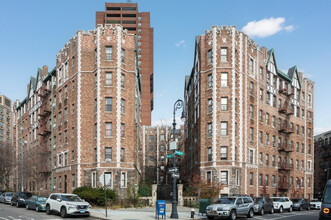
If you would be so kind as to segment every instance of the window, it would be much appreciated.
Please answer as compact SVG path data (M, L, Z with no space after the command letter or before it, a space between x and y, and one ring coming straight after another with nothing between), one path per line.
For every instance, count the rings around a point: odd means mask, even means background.
M106 97L105 100L106 100L106 104L105 108L106 112L111 112L112 110L112 98L110 97Z
M272 165L274 168L275 164L275 155L273 155L272 158Z
M226 97L222 97L221 100L221 111L227 111L228 109L228 98Z
M106 147L105 150L105 159L106 161L109 160L111 161L112 159L112 147Z
M254 95L254 83L252 82L250 82L250 95Z
M228 80L228 74L226 73L221 73L221 87L227 87L228 86L228 82L227 84Z
M308 154L311 154L311 144L308 144Z
M112 136L112 123L110 122L106 122L105 125L105 129L106 131L105 132L106 136Z
M262 165L263 163L263 154L264 153L260 152L259 157L259 164Z
M165 151L165 146L163 145L160 146L160 151L163 152Z
M262 81L263 77L263 69L264 68L260 67L260 78Z
M213 83L212 80L212 74L209 74L208 77L208 88L211 88Z
M220 180L223 185L228 185L228 171L221 171Z
M212 178L211 171L207 171L207 183L210 184L211 184L212 180Z
M252 142L254 138L254 129L252 128L250 128L250 141Z
M153 162L154 160L153 156L149 156L149 162Z
M261 109L259 112L259 121L262 122L263 122L263 111Z
M253 113L253 105L250 105L250 110L249 115L252 120L254 116Z
M122 162L126 161L124 159L125 152L125 149L123 148L121 148L120 155L120 161Z
M227 48L221 48L221 62L227 62Z
M105 75L105 79L106 77L105 81L105 85L108 86L112 86L112 72L106 72Z
M252 163L254 162L253 154L253 150L249 150L249 162Z
M253 183L253 174L254 173L250 172L250 184L252 187Z
M208 123L208 136L211 137L212 135L212 124L210 123Z
M269 113L266 113L266 124L269 125Z
M275 175L272 175L272 186L275 186L276 184L276 182Z
M227 160L227 147L226 146L222 146L221 149L221 160Z
M301 148L301 153L304 153L304 143L302 143Z
M153 142L154 140L154 136L153 135L149 135L149 142Z
M266 165L269 166L269 154L266 154Z
M263 101L263 89L260 89L260 101Z
M64 133L64 144L68 144L68 139L67 130L65 130Z
M64 166L67 166L68 164L68 152L65 152L64 155Z
M212 64L213 60L212 54L212 50L210 50L212 49L208 50L208 56L207 54L208 58L208 64Z
M59 180L59 189L63 188L62 187L62 177L60 175Z
M123 123L121 123L121 138L124 138L125 136L125 124Z
M228 133L228 122L221 122L221 135L227 135Z
M125 63L125 51L122 47L121 54L121 62L124 63Z
M121 87L124 88L125 88L125 75L123 74L121 74Z
M160 141L164 141L165 140L165 136L166 135L162 134L160 136Z
M112 47L110 46L106 46L105 51L106 49L105 54L106 55L105 58L107 60L112 60Z
M263 186L263 174L260 174L259 177L259 186Z
M275 121L276 119L274 115L272 118L272 126L275 127Z
M266 174L265 185L268 186L269 186L269 176L270 175Z
M307 161L307 167L308 171L311 171L311 161Z
M208 99L208 111L209 113L212 112L212 99Z
M270 145L269 137L269 133L266 133L266 145Z
M311 182L309 177L307 180L307 183L308 187L311 187Z
M121 188L126 188L127 186L127 173L125 172L121 172Z
M208 147L208 161L211 161L212 159L212 148L210 147Z
M308 128L308 137L312 138L311 137L311 128Z
M123 99L121 99L121 113L125 114L125 100Z
M263 133L264 132L260 131L259 140L260 140L260 144L263 144Z
M249 71L252 76L254 73L254 63L253 59L250 59L249 62Z

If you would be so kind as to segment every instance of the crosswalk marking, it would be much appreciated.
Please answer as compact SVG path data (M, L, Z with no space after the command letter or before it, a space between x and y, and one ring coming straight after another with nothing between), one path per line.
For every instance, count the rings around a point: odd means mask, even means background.
M9 220L6 218L0 217L0 219L5 220Z

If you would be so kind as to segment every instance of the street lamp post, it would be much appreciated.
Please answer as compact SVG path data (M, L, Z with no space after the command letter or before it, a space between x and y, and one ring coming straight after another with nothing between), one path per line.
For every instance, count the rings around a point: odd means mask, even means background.
M177 205L176 192L176 179L177 178L173 177L173 195L172 206L172 210L170 218L178 219ZM173 118L173 141L175 141L175 137L176 123L175 114L176 110L183 108L184 103L182 100L178 99L175 103L174 105ZM176 166L176 158L175 153L176 149L174 149L173 160L173 167L175 170ZM184 109L182 113L182 119L183 117Z

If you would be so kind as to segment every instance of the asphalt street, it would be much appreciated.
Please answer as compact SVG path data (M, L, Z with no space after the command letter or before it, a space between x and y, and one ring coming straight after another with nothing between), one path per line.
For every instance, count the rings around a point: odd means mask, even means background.
M27 210L23 207L19 208L17 208L14 206L7 205L0 203L0 220L41 220L45 219L50 220L50 219L54 220L58 220L63 219L58 215L48 215L47 216L45 212L37 212L33 210ZM75 217L71 218L65 218L69 220L71 219L75 219L76 220L81 218L82 219L87 220L96 219L94 218L88 217L90 218L84 217Z

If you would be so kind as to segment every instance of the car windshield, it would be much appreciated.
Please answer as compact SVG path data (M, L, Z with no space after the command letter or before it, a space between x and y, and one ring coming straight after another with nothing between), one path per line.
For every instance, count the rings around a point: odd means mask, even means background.
M31 197L33 195L30 193L21 193L18 195L22 198L26 199Z
M259 202L263 201L263 198L259 197L256 197L252 198L255 203L259 203Z
M312 199L311 202L319 202L319 200L317 199Z
M5 196L13 196L13 193L6 193Z
M82 199L79 197L75 195L62 195L62 200L65 201L80 202L82 202Z
M301 199L292 199L293 203L297 203L301 201Z
M283 201L282 198L272 198L272 201L277 202L282 202Z
M234 204L236 199L234 198L222 198L218 200L217 199L216 204Z
M325 189L323 199L323 203L327 203L331 204L331 184L327 184Z
M45 197L38 197L37 200L39 202L45 202L47 198Z

